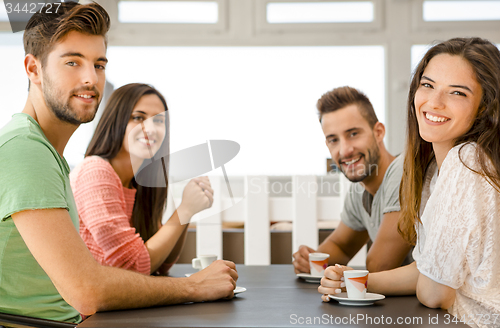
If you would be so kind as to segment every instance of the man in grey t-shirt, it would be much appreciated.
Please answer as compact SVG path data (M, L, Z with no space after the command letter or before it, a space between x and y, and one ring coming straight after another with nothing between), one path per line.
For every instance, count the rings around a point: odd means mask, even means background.
M366 266L370 272L374 272L392 269L404 264L411 263L410 246L399 234L397 230L400 209L399 200L399 189L403 168L403 156L394 157L387 151L383 142L385 127L377 118L369 99L361 92L353 88L345 86L326 93L319 100L317 106L319 111L321 124L330 153L337 166L349 180L353 183L346 198L339 225L316 250L303 245L293 254L295 273L309 272L309 253L314 252L330 253L329 263L346 265L355 254L370 240L372 244L367 255Z

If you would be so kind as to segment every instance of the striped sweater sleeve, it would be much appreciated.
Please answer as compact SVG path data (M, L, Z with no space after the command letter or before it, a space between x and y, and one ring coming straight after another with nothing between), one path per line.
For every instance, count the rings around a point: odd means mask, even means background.
M102 264L126 269L149 275L150 271L150 256L143 240L130 223L130 219L125 212L126 204L120 179L110 164L102 159L98 158L87 158L72 178L72 187L80 218L80 225L86 228L91 235L83 238L94 257Z

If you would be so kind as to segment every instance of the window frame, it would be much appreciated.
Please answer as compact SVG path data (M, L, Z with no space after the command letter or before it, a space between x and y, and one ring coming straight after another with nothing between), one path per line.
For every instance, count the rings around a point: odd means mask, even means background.
M330 0L326 1L316 0L312 1L304 0L255 0L255 23L257 34L274 33L278 32L293 33L300 32L304 33L323 32L354 32L379 31L383 29L384 11L383 0ZM340 23L269 23L267 20L267 3L276 3L278 2L288 3L293 2L301 3L306 2L372 2L374 6L374 20L370 22Z
M200 2L216 2L218 6L218 23L124 23L119 21L118 16L118 4L122 1L138 1L136 0L108 0L100 2L107 4L106 8L112 20L112 29L110 33L114 39L119 37L118 30L120 35L133 35L142 34L160 38L167 33L175 33L175 35L198 34L216 34L227 33L228 27L228 0L148 0L148 1L171 2L189 2L193 1Z
M413 7L412 12L413 31L426 31L426 32L438 30L456 30L461 33L455 33L456 35L461 34L465 31L470 30L500 30L500 20L482 20L460 21L424 21L424 14L423 10L424 2L434 0L413 0L412 3ZM462 1L460 0L436 0L439 1Z

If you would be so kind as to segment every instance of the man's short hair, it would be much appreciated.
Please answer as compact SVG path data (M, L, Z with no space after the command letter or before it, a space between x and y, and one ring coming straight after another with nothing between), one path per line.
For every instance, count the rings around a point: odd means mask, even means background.
M46 58L56 43L65 37L69 32L74 31L91 35L100 35L104 37L106 43L106 34L110 27L110 18L104 8L95 2L83 5L71 1L67 2L57 3L57 6L52 4L46 4L43 10L37 11L27 23L23 38L25 54L31 54L41 61L43 67L46 63ZM52 5L52 10L45 10L47 5Z
M367 96L357 89L347 86L343 86L334 89L322 95L322 96L317 103L317 108L319 112L319 119L321 123L323 115L346 107L350 105L357 105L358 109L369 125L373 129L374 125L378 122L378 119L371 103Z

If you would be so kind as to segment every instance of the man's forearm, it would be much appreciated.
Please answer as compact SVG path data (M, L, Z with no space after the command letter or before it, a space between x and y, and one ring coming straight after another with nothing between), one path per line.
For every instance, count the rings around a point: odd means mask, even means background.
M377 272L389 270L397 268L401 265L404 260L404 256L402 260L396 256L389 256L381 254L375 254L368 252L366 262L366 267L369 272Z
M206 290L197 287L196 283L203 283L203 277L194 279L186 278L151 277L123 269L99 265L92 256L70 220L68 212L64 209L51 209L46 210L23 211L13 215L14 223L30 251L39 264L48 275L62 297L79 312L88 315L101 310L119 309L177 303L189 300L194 301L200 301L210 296L206 294L200 295ZM213 293L223 297L227 296L226 290L231 290L230 281L226 281L224 286L215 289ZM222 276L224 280L231 278L223 275L224 271L229 272L222 263L215 271L217 277Z
M139 274L134 272L116 268L99 266L95 270L97 276L93 277L92 282L87 281L87 291L91 296L92 303L87 303L89 312L81 312L85 314L91 314L98 311L145 307L192 302L208 301L232 297L238 276L235 264L229 261L217 260L206 268L186 278L155 277ZM86 295L79 294L80 300ZM84 274L88 274L88 270L83 270Z
M147 307L161 305L167 305L187 302L194 299L196 291L192 288L193 284L186 278L156 277L148 276L126 270L110 267L100 267L102 281L98 283L103 287L94 289L96 306L95 311L100 311Z
M320 252L330 254L329 261L329 265L341 264L342 265L347 265L347 264L351 258L346 254L344 252L340 247L333 242L331 241L328 238L318 247L317 252Z

